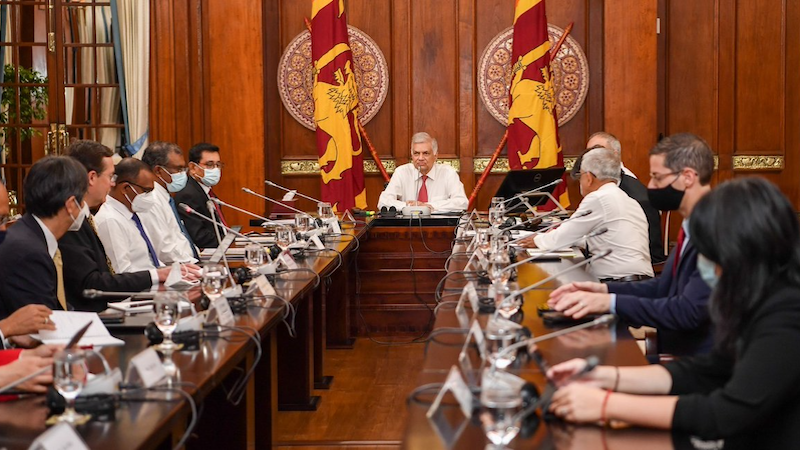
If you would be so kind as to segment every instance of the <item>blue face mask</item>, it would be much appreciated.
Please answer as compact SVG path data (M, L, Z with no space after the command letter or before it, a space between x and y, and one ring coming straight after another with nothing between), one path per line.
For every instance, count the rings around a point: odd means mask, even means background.
M711 261L705 257L701 254L698 254L697 263L697 268L701 277L706 284L712 289L714 289L718 282L719 278L716 272L716 265Z
M221 169L217 167L212 169L206 168L204 170L204 176L200 179L206 186L212 187L218 184L220 180L221 176Z
M188 178L186 172L178 172L170 174L173 182L166 184L167 190L173 193L183 190L187 183Z

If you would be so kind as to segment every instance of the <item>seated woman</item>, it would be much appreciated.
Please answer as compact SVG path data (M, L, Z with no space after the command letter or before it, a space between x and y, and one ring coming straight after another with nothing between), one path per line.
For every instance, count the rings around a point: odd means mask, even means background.
M690 234L701 255L697 263L702 277L713 289L710 306L716 330L714 351L710 355L680 360L663 366L625 367L600 366L576 382L568 383L569 377L585 367L585 360L575 359L552 367L547 375L558 384L564 383L553 397L550 409L558 416L570 422L589 423L619 420L634 425L674 430L707 439L731 438L725 442L751 448L793 448L800 442L800 327L800 229L795 211L776 186L761 178L745 178L722 184L699 202L691 215Z

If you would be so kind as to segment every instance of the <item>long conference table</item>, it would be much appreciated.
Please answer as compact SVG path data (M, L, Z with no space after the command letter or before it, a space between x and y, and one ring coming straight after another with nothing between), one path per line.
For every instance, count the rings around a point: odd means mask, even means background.
M327 348L351 348L358 326L353 323L355 298L359 295L356 280L358 253L371 244L382 258L393 235L417 248L412 260L427 250L439 262L445 257L437 246L442 244L443 236L454 236L457 218L443 217L423 220L369 219L344 227L342 237L326 240L326 246L337 251L309 255L299 263L314 272L319 278L301 272L277 277L276 292L296 308L295 335L291 336L283 323L284 307L276 303L269 309L254 306L236 317L236 326L256 329L263 349L242 401L236 405L227 399L229 390L255 363L256 347L251 339L206 338L197 352L176 352L173 358L179 370L182 389L192 396L203 411L187 443L187 448L271 448L273 418L278 410L315 411L319 400L313 389L327 389L333 381L325 372L323 355ZM172 448L185 433L190 419L190 406L178 397L169 401L133 397L119 401L114 422L90 422L75 428L90 448L139 449ZM577 427L543 421L537 428L511 442L512 448L642 448L674 448L670 433L638 429L608 430L592 426ZM541 343L538 348L544 360L552 364L575 357L598 356L602 364L634 365L647 363L624 325L608 328L586 330ZM43 396L29 396L0 404L0 448L25 449L46 429L45 421L49 412ZM419 384L442 382L458 357L464 335L441 333L427 345L424 368L419 375ZM403 448L417 449L447 448L425 415L429 405L424 402L409 402L409 418ZM580 269L526 294L522 322L536 337L552 331L537 316L535 307L546 300L548 292L561 283L588 278ZM124 374L132 358L150 345L140 330L132 333L111 331L126 344L101 350L111 366L120 368ZM519 283L522 288L573 264L567 260L526 265L519 268ZM477 421L465 425L451 448L484 448L488 443ZM544 390L547 384L538 365L531 361L514 372ZM446 273L462 270L467 261L462 242L455 239ZM452 308L442 307L435 318L434 332L459 326ZM443 300L455 300L465 281L453 276L444 283ZM427 265L416 269L422 274L437 273ZM388 266L379 270L382 277L398 269ZM410 275L406 271L396 272L397 282ZM404 243L395 251L400 253L409 247Z
M314 273L300 272L279 275L275 282L276 292L295 307L294 336L290 336L283 322L286 307L276 300L270 308L250 306L246 314L236 314L235 327L257 330L262 350L261 358L256 362L256 344L241 333L223 338L205 338L198 351L178 351L172 355L179 372L180 387L195 399L202 412L187 444L187 448L270 448L272 444L272 420L277 410L315 410L319 398L312 395L314 389L326 389L333 380L324 373L323 356L325 348L345 348L353 344L349 324L349 300L352 295L352 270L359 243L369 228L368 221L343 226L342 236L325 239L326 248L337 250L312 253L297 262ZM106 422L94 421L75 427L78 433L90 448L115 449L150 449L172 448L186 432L191 412L188 403L175 394L171 400L151 393L146 400L142 395L126 394L118 404L115 421ZM49 413L44 396L27 396L17 400L0 403L0 449L25 449L47 428L45 422ZM149 343L140 329L129 331L112 329L112 334L124 341L124 346L103 348L102 352L112 369L118 367L125 373L132 358L148 347ZM228 400L228 391L253 365L257 363L242 401L237 404Z
M540 395L552 389L543 373L547 367L575 358L598 357L600 364L625 366L646 365L647 361L625 325L618 322L612 325L584 329L537 343L538 358L529 357L510 367L508 371L537 386ZM612 429L591 425L578 426L564 423L553 417L544 417L540 409L536 417L526 423L517 437L507 445L514 449L673 449L678 441L689 440L669 432L631 427ZM474 282L481 297L487 297L488 284L479 283L470 266L464 273L470 254L465 252L467 239L457 237L446 269L448 274L440 293L442 304L437 313L432 333L435 337L426 345L424 366L418 377L418 386L431 385L434 389L444 382L453 366L468 380L459 363L459 356L467 335L457 318L454 306L467 282ZM441 408L445 419L432 420L426 415L436 395L436 389L416 396L407 402L409 417L402 447L409 449L490 449L489 442L484 433L477 413L470 420L462 414L452 394L448 394ZM533 337L542 336L575 324L545 325L536 308L546 302L552 290L563 284L575 281L597 281L580 268L576 268L524 294L520 324L530 330ZM521 289L567 269L581 259L565 258L525 264L517 268L517 281ZM472 380L480 380L480 361L476 350L469 353L474 370ZM476 313L474 318L484 328L490 314Z

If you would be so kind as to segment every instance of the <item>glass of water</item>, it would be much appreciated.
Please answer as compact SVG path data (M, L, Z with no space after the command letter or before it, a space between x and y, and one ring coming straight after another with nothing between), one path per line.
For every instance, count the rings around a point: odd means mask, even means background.
M291 227L287 226L280 226L276 228L276 245L281 248L282 251L286 251L293 242L294 240L294 234Z
M489 209L489 221L491 225L497 228L501 227L505 221L504 214L505 213L504 209L498 206L499 207L493 207Z
M255 243L251 243L245 246L245 262L248 268L252 273L256 273L259 267L264 264L265 257L265 253L264 248L260 245Z
M227 270L224 265L211 263L204 266L202 272L202 288L205 295L212 299L223 294L221 293L225 287L227 278Z
M486 255L489 251L491 247L490 235L491 237L490 229L486 227L482 227L475 230L476 234L477 245Z
M490 442L497 448L502 448L512 441L520 431L519 419L516 415L522 410L522 399L520 393L509 386L498 383L482 387L481 396L481 408L480 419L485 433Z
M163 341L156 348L163 351L169 351L176 350L178 346L172 341L172 335L176 328L180 317L180 307L179 303L183 296L182 294L176 291L162 291L157 293L154 298L155 324L163 335Z
M295 228L297 232L301 233L305 233L311 229L311 222L312 218L307 214L296 213L295 216Z
M495 304L498 314L504 318L508 319L515 315L520 309L522 305L522 297L518 294L514 294L514 292L519 290L519 285L515 282L508 282L504 283L498 283L493 285L495 293Z
M499 284L503 286L510 280L511 270L505 270L510 264L510 259L508 253L504 251L493 251L491 255L488 275L493 284Z
M87 422L90 416L77 413L75 409L75 400L82 390L87 380L88 372L85 360L85 354L82 350L75 348L70 349L65 349L56 353L54 357L53 376L53 382L56 389L66 401L66 407L64 412L56 419L60 422L67 422L71 424L81 424Z
M317 205L319 218L323 220L331 219L335 217L332 208L331 204L327 202L319 202Z
M492 197L490 205L490 209L495 208L503 208L504 210L504 198L502 197Z

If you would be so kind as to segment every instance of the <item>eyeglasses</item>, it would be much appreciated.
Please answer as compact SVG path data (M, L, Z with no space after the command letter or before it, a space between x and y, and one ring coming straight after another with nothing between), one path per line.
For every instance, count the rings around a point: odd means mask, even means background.
M198 166L208 169L212 169L216 168L223 169L226 165L222 162L214 162L210 161L203 164L198 164Z
M148 193L154 190L154 188L146 188L142 186L132 182L127 182L129 185L134 186L135 186L143 191L145 192L143 193ZM139 193L134 190L138 196Z
M650 173L650 176L652 180L659 184L667 177L673 175L677 175L681 172L670 172L668 173L661 174L657 173Z
M178 168L166 166L158 166L170 174L185 173L188 169L185 167L180 167Z
M580 180L583 174L590 173L591 175L591 172L587 172L581 171L579 172L573 173L571 174L571 178L574 180ZM592 175L594 175L593 173Z
M112 183L116 183L118 177L117 174L111 174L110 179L110 180Z

